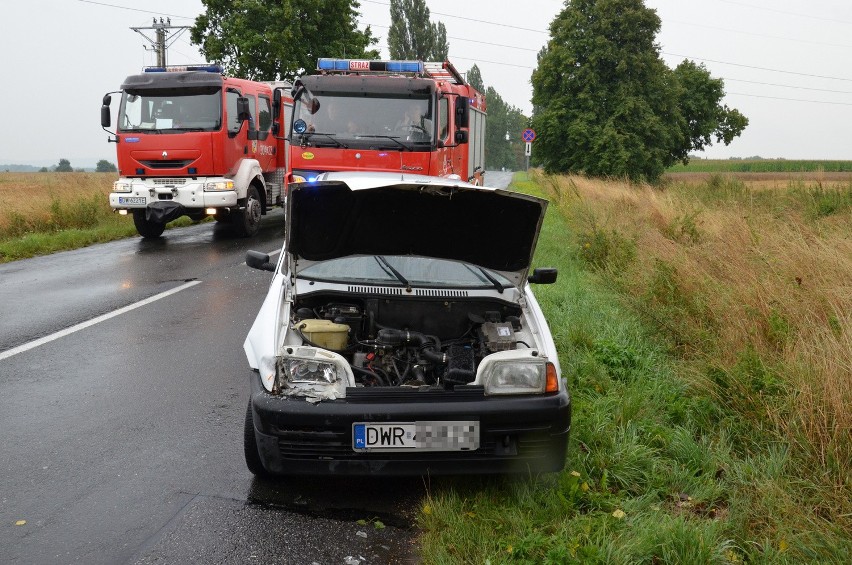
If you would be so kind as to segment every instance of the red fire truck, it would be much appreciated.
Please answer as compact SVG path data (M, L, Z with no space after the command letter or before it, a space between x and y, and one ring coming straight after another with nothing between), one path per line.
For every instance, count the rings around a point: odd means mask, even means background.
M290 136L290 182L309 182L323 172L350 170L409 172L418 174L480 180L484 159L486 105L484 95L473 88L449 62L389 61L334 59L320 59L317 66L318 74L303 76L295 82L293 90L294 107Z
M117 144L118 178L110 195L110 206L122 214L132 214L137 231L145 238L157 238L163 233L166 223L184 215L196 220L209 216L231 223L239 235L251 236L257 233L261 216L274 206L283 204L288 142L284 138L291 112L290 85L285 83L265 83L226 77L218 65L184 67L148 67L140 74L128 76L121 87L121 98L113 141ZM111 126L110 93L103 98L100 121L105 129Z

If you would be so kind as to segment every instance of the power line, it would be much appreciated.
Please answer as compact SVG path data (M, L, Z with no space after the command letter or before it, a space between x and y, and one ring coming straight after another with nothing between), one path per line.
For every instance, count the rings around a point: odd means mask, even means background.
M441 16L491 25L543 34L547 34L550 32L545 32L537 29L527 28L496 22L487 21L477 18L473 18L431 11L429 13ZM359 0L362 2L388 6L390 6L390 2L384 2L376 0Z
M503 47L513 49L534 52L538 52L538 49L501 44L488 42L466 38L447 36L447 39L481 44L491 46ZM362 21L358 21L363 25L379 28L390 29L390 26L370 23Z
M852 106L852 102L848 103L844 102L835 102L825 101L809 100L797 99L750 94L731 92L728 93L728 95L742 96L760 98L778 100L800 102L821 104L834 105L839 105Z
M769 11L782 14L795 16L802 18L806 18L835 23L852 24L852 21L838 20L837 19L815 16L811 14L807 14L794 12L790 12L773 8L769 8L730 0L717 0L721 2L760 10Z
M761 82L742 79L738 79L723 77L718 77L725 81L742 82L754 84L778 87L787 88L807 90L841 94L852 94L852 91L843 91L799 86L782 84Z
M121 9L149 14L153 14L161 16L165 16L182 19L195 19L194 17L190 17L172 14L169 14L136 8L111 4L89 0L78 0L78 2L119 9Z
M810 44L851 49L852 45L846 44L840 44L816 41L780 36L770 35L721 27L682 21L667 19L665 23L674 23L674 24L691 26L721 31L757 37L787 41Z
M852 78L833 77L831 76L810 74L756 66L734 63L718 60L703 58L680 54L670 53L661 51L661 54L674 57L681 57L694 60L710 62L752 69L789 74L808 77L844 81L852 81Z

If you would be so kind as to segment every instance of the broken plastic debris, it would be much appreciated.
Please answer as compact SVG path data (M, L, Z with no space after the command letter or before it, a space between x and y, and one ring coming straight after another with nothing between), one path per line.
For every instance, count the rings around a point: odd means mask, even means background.
M351 556L346 556L344 559L344 563L347 565L360 565L361 561L359 558Z
M366 532L364 531L358 531L357 530L356 535L363 538L367 538L368 536Z
M22 526L26 524L28 522L25 520L17 520L15 523L16 526Z

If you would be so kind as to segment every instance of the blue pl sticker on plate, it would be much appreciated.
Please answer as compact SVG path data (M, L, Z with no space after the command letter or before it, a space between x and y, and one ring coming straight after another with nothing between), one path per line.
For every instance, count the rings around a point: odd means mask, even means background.
M135 143L140 141L140 138L138 137L128 137L124 138L124 141L128 143Z

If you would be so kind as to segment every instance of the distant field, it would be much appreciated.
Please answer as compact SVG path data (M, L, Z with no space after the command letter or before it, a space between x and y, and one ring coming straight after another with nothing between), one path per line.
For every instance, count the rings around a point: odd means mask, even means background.
M852 161L832 160L721 160L694 159L687 165L678 164L668 169L668 173L792 173L815 172L840 173L852 173Z

